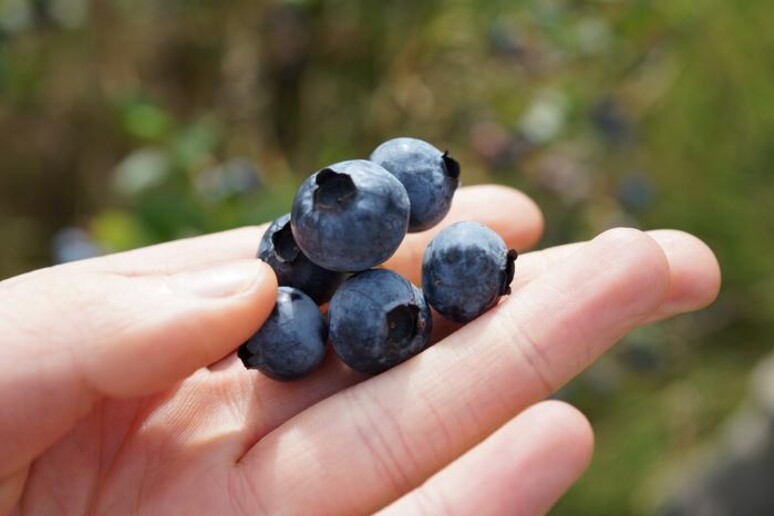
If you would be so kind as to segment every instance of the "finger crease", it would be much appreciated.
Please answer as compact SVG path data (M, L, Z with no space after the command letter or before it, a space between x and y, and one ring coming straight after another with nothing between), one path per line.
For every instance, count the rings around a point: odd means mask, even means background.
M410 478L405 468L394 451L390 443L395 441L388 439L382 428L389 417L382 417L379 422L372 416L370 407L375 403L370 398L366 402L360 398L361 394L355 389L346 391L346 398L354 409L352 413L362 415L362 417L353 417L355 430L360 441L374 460L376 470L381 472L381 476L387 479L392 488L391 496L399 496L410 484ZM405 448L406 442L398 431L398 442ZM411 454L405 449L405 456L410 458Z
M523 324L519 324L514 318L506 306L502 306L498 317L493 318L502 325L508 342L513 344L519 356L517 363L525 363L537 379L546 396L555 392L558 388L551 372L550 361L546 355L539 340L532 335Z

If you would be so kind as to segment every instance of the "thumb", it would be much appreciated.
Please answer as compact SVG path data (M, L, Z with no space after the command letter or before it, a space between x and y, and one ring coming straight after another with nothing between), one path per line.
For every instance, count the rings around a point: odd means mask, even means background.
M210 268L167 275L133 276L63 267L36 272L0 285L0 436L0 478L23 467L59 438L101 398L141 396L157 391L216 361L235 349L260 326L273 308L277 288L275 276L265 263L253 259L223 263Z

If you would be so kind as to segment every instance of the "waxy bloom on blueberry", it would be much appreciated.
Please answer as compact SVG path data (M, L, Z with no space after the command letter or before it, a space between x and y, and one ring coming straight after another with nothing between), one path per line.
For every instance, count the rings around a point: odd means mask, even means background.
M335 290L341 283L345 277L343 273L329 270L319 266L308 259L297 246L290 227L290 214L286 214L275 220L266 231L259 245L258 257L271 266L277 276L279 285L295 287L311 297L319 306L329 301Z
M356 275L344 282L332 299L329 308L331 343L336 354L352 369L367 374L378 374L416 355L427 347L432 329L431 312L420 290L396 273L385 270L371 270Z
M469 322L493 307L501 296L510 294L510 284L514 275L514 263L517 257L516 251L508 249L500 236L488 227L474 222L459 222L444 229L431 241L424 254L422 266L422 281L424 293L428 302L443 317L461 323Z
M291 227L296 243L305 255L316 264L327 269L344 272L363 271L382 263L394 254L407 232L410 208L409 199L405 189L399 181L380 166L365 160L354 160L335 164L316 172L302 184L294 199L291 215Z
M238 355L246 367L257 369L269 377L281 381L297 380L309 374L320 365L325 355L325 345L327 338L327 328L323 317L318 307L312 299L302 292L291 287L279 287L276 304L272 312L258 332L239 348Z
M449 211L454 194L459 184L460 166L447 152L443 152L432 145L419 139L403 137L390 140L380 145L370 156L370 160L382 166L402 183L408 194L411 205L409 232L423 231L438 224Z

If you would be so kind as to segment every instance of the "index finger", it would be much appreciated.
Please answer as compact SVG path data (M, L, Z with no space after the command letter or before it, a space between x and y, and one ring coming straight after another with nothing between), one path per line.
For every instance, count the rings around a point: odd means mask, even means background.
M542 213L534 202L524 194L510 187L491 185L463 187L456 194L450 213L438 226L426 232L408 235L398 250L385 266L405 276L413 282L418 283L422 256L425 248L433 236L452 223L462 220L473 220L489 226L502 235L507 245L521 251L536 244L542 235L543 227ZM259 226L250 226L214 234L180 240L66 265L75 268L108 272L130 276L156 274L168 274L191 269L196 269L221 262L245 259L255 257L260 240L268 225L264 224Z

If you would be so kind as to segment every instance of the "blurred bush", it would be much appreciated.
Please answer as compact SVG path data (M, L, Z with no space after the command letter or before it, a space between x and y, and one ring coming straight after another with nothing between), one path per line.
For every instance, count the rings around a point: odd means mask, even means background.
M701 236L719 253L726 285L720 301L710 311L641 330L560 393L590 415L598 434L598 450L591 471L557 508L557 514L643 514L655 509L644 485L669 467L673 455L704 441L743 395L747 370L769 348L774 302L774 219L767 212L774 203L774 89L774 34L767 29L774 7L768 0L710 1L581 0L374 2L305 0L266 2L195 0L0 0L0 238L0 278L49 264L267 220L287 210L297 184L313 170L339 159L365 156L380 142L395 135L416 135L452 150L462 163L465 183L497 182L515 185L535 197L547 213L546 245L588 238L610 226L677 227Z

